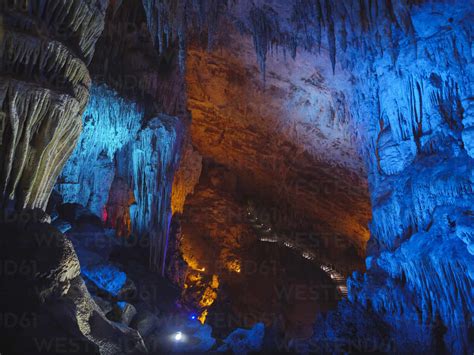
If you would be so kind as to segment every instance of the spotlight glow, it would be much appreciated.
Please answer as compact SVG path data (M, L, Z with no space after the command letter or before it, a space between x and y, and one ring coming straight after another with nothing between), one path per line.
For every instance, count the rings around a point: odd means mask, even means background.
M181 341L183 339L183 335L182 332L177 332L174 336L174 340L177 341Z

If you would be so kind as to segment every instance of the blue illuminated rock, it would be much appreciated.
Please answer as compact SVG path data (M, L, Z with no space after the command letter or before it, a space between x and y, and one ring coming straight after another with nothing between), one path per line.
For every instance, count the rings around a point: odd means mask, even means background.
M383 336L392 351L471 353L473 349L473 267L472 218L474 205L473 115L472 111L474 73L472 43L474 9L472 2L460 0L436 1L303 1L241 2L229 11L237 20L240 31L252 37L257 59L251 54L239 57L247 48L247 38L230 37L234 40L210 60L208 54L190 52L190 106L193 110L196 144L202 152L237 170L243 165L255 176L263 164L253 167L251 157L259 156L253 151L268 153L271 142L254 150L255 133L275 116L264 115L271 105L256 104L257 116L245 127L237 126L252 116L250 101L259 99L259 93L252 92L252 100L241 99L239 88L247 84L248 72L255 73L247 65L249 58L263 70L267 69L266 90L273 95L267 102L274 103L287 94L285 84L290 76L273 64L281 58L271 50L279 46L296 56L295 61L287 60L294 73L304 73L307 51L312 54L320 77L310 92L320 93L325 84L341 91L349 109L354 142L365 162L372 205L371 238L368 243L367 273L354 275L349 281L349 302L341 313L341 332L329 331L324 335L337 347L338 335L348 340L355 334L362 339L372 337L378 341ZM294 84L282 107L288 108L294 97L302 96L308 91L303 84ZM379 335L376 329L363 322L364 313L387 331ZM315 129L324 117L318 109L311 110L317 122L309 126ZM296 116L281 115L296 132ZM323 212L334 211L328 221L339 213L328 201ZM320 60L330 61L335 75L331 76ZM302 160L292 156L288 165L292 168ZM326 142L326 136L314 138L314 143ZM309 168L299 170L301 176L317 164L308 164ZM322 161L330 161L323 153L317 154ZM238 84L227 81L227 77L236 77ZM320 184L325 182L318 176L313 179ZM305 185L305 195L299 203L310 195ZM343 201L347 196L342 194L336 200ZM225 79L216 84L219 74ZM345 211L355 205L351 200ZM221 87L226 87L225 95L221 95ZM339 225L353 217L339 220ZM330 330L338 325L326 324ZM231 67L225 65L225 61L234 63ZM305 178L297 180L303 186ZM341 79L346 72L349 79ZM253 80L253 87L260 85Z
M466 103L467 106L464 113L464 117L463 124L464 128L462 132L462 136L464 145L470 157L474 159L474 102L471 100Z
M224 45L224 50L212 55L198 50L191 52L188 71L189 103L193 116L195 146L201 153L235 170L253 184L259 182L272 197L278 189L265 181L271 180L284 187L289 180L295 179L301 196L289 193L288 201L315 209L313 216L350 238L362 249L368 238L366 223L372 211L366 273L355 273L348 281L349 299L316 325L315 339L337 345L340 340L351 348L351 338L373 340L384 346L379 351L472 353L474 323L473 266L474 150L472 21L474 14L472 2L461 0L431 1L270 1L241 1L225 11L241 30ZM97 89L93 94L78 155L67 166L59 187L67 200L81 202L115 227L130 224L129 232L150 240L152 267L163 270L171 212L169 203L174 169L178 160L181 128L177 119L163 114L146 121L133 103L126 102L108 89ZM184 70L187 26L199 22L199 28L216 29L208 34L211 39L218 31L219 9L210 6L171 7L172 1L143 0L148 27L160 52L166 49L164 39L177 38L179 61ZM295 61L271 61L272 48L280 46L293 55ZM114 288L106 273L89 271L97 283ZM245 82L247 76L258 76L256 63L267 74L265 86L256 79ZM338 193L321 193L320 187L335 181ZM203 327L199 337L207 347L212 341L207 329ZM238 351L247 351L237 338L232 340ZM368 180L371 207L367 202L364 178ZM199 21L191 16L200 12ZM232 65L221 64L231 59Z
M134 139L140 127L143 115L135 103L130 102L122 98L115 92L105 86L92 85L91 96L83 116L83 130L75 150L61 173L55 188L62 195L64 202L72 202L81 204L93 212L96 216L101 216L107 202L111 185L115 174L115 169L113 161L116 153L129 142Z
M168 243L168 234L171 221L171 191L174 173L178 166L180 151L184 128L183 124L179 118L162 114L150 120L139 132L136 138L126 146L117 156L117 175L123 177L133 192L135 203L130 208L131 229L133 234L139 237L146 237L149 242L151 266L154 270L164 272L164 265ZM109 214L116 217L116 212L108 208Z
M218 348L218 352L227 352L232 351L232 353L239 355L244 355L249 353L261 351L264 336L265 332L265 328L263 323L257 323L254 327L248 330L239 328L234 331L224 340L224 344Z
M125 285L127 278L125 273L121 271L116 267L112 265L108 264L97 264L99 265L94 265L82 267L82 273L89 279L98 287L103 290L115 296L119 295Z
M378 154L380 167L383 172L388 175L399 173L405 169L414 159L416 155L416 146L414 142L410 140L397 142L393 139L391 130L384 130L378 138Z
M171 189L174 173L179 162L184 126L180 119L163 114L144 122L143 114L135 103L123 99L114 91L104 86L93 86L91 90L91 98L83 116L84 128L77 147L60 176L55 189L63 196L64 202L73 202L84 206L108 225L116 229L118 235L127 237L131 234L139 238L149 239L152 266L158 270L163 269L168 240L168 231L171 215Z

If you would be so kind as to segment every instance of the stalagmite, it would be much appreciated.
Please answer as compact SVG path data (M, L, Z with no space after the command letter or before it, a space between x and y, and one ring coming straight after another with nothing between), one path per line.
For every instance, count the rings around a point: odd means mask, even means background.
M132 185L136 203L131 210L132 232L139 236L148 238L150 247L149 264L152 269L163 273L168 244L168 236L171 219L171 189L174 172L177 167L180 157L177 150L181 147L182 131L179 120L174 117L162 115L148 122L144 129L140 131L135 141L131 142L126 149L130 152L129 158L125 158L125 165L121 166L120 170Z
M217 312L243 314L246 309L280 309L285 321L266 321L265 347L282 330L289 352L313 353L342 352L472 353L474 349L474 196L473 3L465 0L119 0L113 0L106 16L107 0L5 0L0 2L0 143L1 281L8 281L0 312L37 310L51 327L29 327L33 335L40 331L56 337L67 334L94 353L127 353L118 342L131 338L131 353L146 351L140 332L153 352L168 352L169 344L216 350L214 336L229 343L225 349L261 349L262 332L234 332L211 325ZM290 302L293 298L232 304L231 297L253 282L259 296L280 283L313 282L302 275L308 266L347 298L327 305L315 324L306 325L307 333L297 340L286 321L314 305ZM282 262L274 278L249 275L247 261L269 256ZM4 273L3 260L18 262L25 259L39 264L39 273ZM23 349L24 330L9 329L0 318L1 353L6 341ZM157 326L168 312L210 324L184 322L182 330ZM144 299L129 275L159 288L160 294L151 301ZM248 199L270 211L268 221L244 208ZM169 301L164 276L168 277L184 291ZM84 247L90 241L108 241L108 247ZM256 334L256 346L248 347L250 334ZM287 268L296 254L298 266ZM22 353L32 353L29 342Z

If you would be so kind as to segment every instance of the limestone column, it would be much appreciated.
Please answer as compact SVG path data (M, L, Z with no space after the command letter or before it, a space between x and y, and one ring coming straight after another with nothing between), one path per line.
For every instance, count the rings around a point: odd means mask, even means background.
M88 100L91 81L87 67L93 55L95 44L103 29L107 0L1 0L0 5L0 188L2 195L0 207L13 206L17 209L28 208L45 208L52 188L64 164L73 150L82 128L81 116Z

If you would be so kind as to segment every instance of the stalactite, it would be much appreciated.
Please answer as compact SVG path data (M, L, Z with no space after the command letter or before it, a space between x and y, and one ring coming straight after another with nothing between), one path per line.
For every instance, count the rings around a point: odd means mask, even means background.
M312 48L314 40L313 39L312 27L315 26L315 22L320 20L316 15L316 11L317 11L315 2L307 0L298 0L293 7L292 11L293 11L291 19L293 23L295 23L298 31L303 38L302 40L304 48L308 50Z
M319 52L320 51L322 43L322 36L323 28L325 28L325 24L324 20L323 11L321 3L321 0L317 0L316 5L316 15L317 19L316 24L316 43L318 47Z
M275 18L272 20L266 10L270 11L272 8L260 8L253 5L249 13L249 18L250 24L254 45L256 52L261 72L265 83L266 69L266 60L268 51L272 48L273 44L278 42L279 30L278 22L276 22Z
M369 23L368 12L370 12L370 7L369 10L367 10L365 2L367 0L359 0L360 14L360 22L362 29L364 32L368 31L369 27Z
M90 80L86 65L92 57L95 44L103 28L105 12L104 2L92 0L83 1L72 0L67 2L61 1L22 2L18 1L1 3L0 56L0 74L2 81L0 92L0 104L2 115L6 118L2 133L3 144L0 145L1 164L0 183L2 198L0 205L7 204L9 200L15 200L17 208L45 208L52 187L62 167L74 148L81 129L81 114L88 100Z
M409 87L411 112L412 122L411 124L413 137L417 145L418 151L421 151L421 144L420 140L423 134L423 107L421 87L419 82L414 83L413 80L410 80ZM416 91L414 90L416 85Z
M441 84L439 90L431 94L431 102L438 110L443 120L450 128L454 132L458 132L462 129L462 125L464 110L459 95L459 89L458 84L451 79Z
M413 35L414 28L407 10L400 7L394 7L391 0L384 1L361 0L357 2L343 1L335 4L329 0L298 0L293 4L290 20L297 30L295 37L281 31L277 13L268 5L258 6L253 3L245 19L236 18L234 22L243 32L249 31L252 35L260 69L265 79L267 54L275 47L282 47L294 54L299 45L306 49L321 48L323 31L325 30L330 59L335 73L336 60L353 65L354 58L342 56L350 39L354 45L363 47L366 54L374 56L376 52L384 50L384 46L376 41L378 31L371 29L388 23L387 29L391 34L391 52L394 63L397 57L397 40L394 36L392 27ZM208 47L212 48L214 34L219 22L219 18L229 4L229 0L181 0L177 2L169 0L143 0L149 28L160 53L164 52L171 44L177 42L181 70L184 70L184 62L186 47L186 39L190 32L198 35L207 30ZM340 38L341 53L337 53L336 38ZM336 26L340 29L336 37ZM184 11L180 10L184 5Z
M171 211L171 189L173 178L179 160L183 129L181 120L175 117L160 115L145 123L144 114L139 108L137 104L124 99L115 92L103 85L93 85L91 91L91 98L83 116L84 128L76 150L66 165L56 185L56 190L62 195L65 202L74 202L84 205L97 215L102 215L105 207L107 219L103 222L117 230L117 235L128 237L132 234L141 240L146 239L150 246L150 268L155 271L164 272L163 263L166 257L169 222Z
M329 52L332 65L333 73L335 73L336 55L336 44L335 27L334 22L333 15L330 3L328 0L326 0L326 7L327 29L327 33Z
M114 161L116 153L122 149L128 142L134 138L140 129L143 117L143 113L136 104L123 99L115 92L104 86L92 85L91 90L91 97L82 118L83 122L83 130L76 148L64 168L56 185L56 189L63 197L64 202L72 202L79 203L90 209L95 215L100 215L108 199L110 187L114 178Z
M185 72L186 60L186 53L187 45L186 43L187 21L186 0L177 0L177 17L180 19L178 23L177 33L178 43L178 62L181 72Z
M344 17L343 16L341 24L340 39L341 47L344 52L347 50L347 38L346 21Z
M119 168L121 174L126 176L130 184L133 188L136 204L132 206L130 211L132 222L132 232L139 237L148 239L150 250L149 258L150 268L155 271L164 274L165 270L164 263L166 259L171 213L171 191L174 173L177 168L180 157L179 151L181 147L182 133L181 121L175 117L160 115L149 122L139 133L136 140L128 145L125 150L126 155L121 157L123 167Z
M227 5L228 0L142 0L144 5L147 18L147 23L152 37L160 55L164 53L170 47L176 42L178 47L178 60L181 71L185 71L186 44L189 33L198 35L205 30L207 31L208 43L208 47L212 46L214 33L217 29L219 17Z

